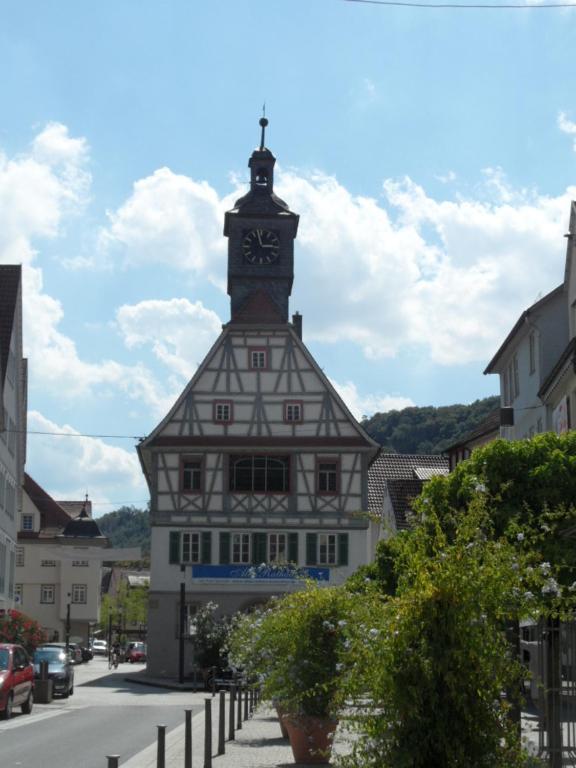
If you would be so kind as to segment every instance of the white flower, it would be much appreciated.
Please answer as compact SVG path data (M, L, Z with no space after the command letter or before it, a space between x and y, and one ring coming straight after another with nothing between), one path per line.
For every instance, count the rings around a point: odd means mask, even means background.
M486 488L485 484L481 483L478 483L475 487L475 489L476 491L481 493L486 492Z
M346 627L347 625L347 621L345 620L339 620L338 622L338 626L341 628Z
M344 665L341 663L337 663L335 667L336 671L339 672L342 670Z
M371 628L369 631L369 635L372 637L377 637L379 634L379 630L375 628Z
M550 570L551 566L549 562L544 562L540 564L540 569L544 575L550 572Z
M532 592L530 591L526 591L523 596L524 598L524 599L528 600L533 599L534 596Z
M576 591L576 581L572 583L569 588L569 591Z
M519 532L516 537L519 542L522 542L524 539L525 538L524 533L520 532Z
M560 593L560 588L554 577L548 578L541 591L543 595L553 595L558 596Z

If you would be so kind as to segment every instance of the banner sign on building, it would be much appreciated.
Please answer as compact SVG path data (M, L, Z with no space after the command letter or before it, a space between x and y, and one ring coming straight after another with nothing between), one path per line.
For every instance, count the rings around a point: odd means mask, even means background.
M244 581L293 581L305 579L312 579L316 581L329 581L329 568L298 568L288 565L242 565L234 564L232 565L192 565L192 579L227 580L235 582Z
M557 407L553 411L552 415L553 429L559 435L568 432L569 428L569 403L568 398L566 395L559 403Z

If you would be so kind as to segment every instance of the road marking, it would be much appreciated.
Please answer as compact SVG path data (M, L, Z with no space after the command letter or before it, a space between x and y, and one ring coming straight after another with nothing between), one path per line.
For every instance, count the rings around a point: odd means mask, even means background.
M28 715L22 715L1 724L0 727L0 732L6 731L33 724L64 714L69 714L74 709L59 709L57 710L49 711ZM78 707L77 709L84 708L82 707Z

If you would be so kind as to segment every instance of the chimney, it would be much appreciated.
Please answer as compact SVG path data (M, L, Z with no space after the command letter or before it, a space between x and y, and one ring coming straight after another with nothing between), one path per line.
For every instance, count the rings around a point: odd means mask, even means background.
M299 339L302 340L302 315L297 311L292 317L292 323L295 331Z

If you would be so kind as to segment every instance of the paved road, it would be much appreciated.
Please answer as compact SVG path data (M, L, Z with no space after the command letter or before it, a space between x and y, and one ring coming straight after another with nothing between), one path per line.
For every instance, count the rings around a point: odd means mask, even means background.
M157 724L166 724L169 731L184 721L184 708L191 708L196 712L201 710L204 695L196 693L163 690L125 681L125 676L141 667L137 665L122 664L117 671L109 672L106 660L98 657L89 662L75 667L75 694L68 699L57 698L49 705L35 705L31 715L16 714L11 721L0 721L0 768L106 768L106 754L120 754L123 762L156 741Z

